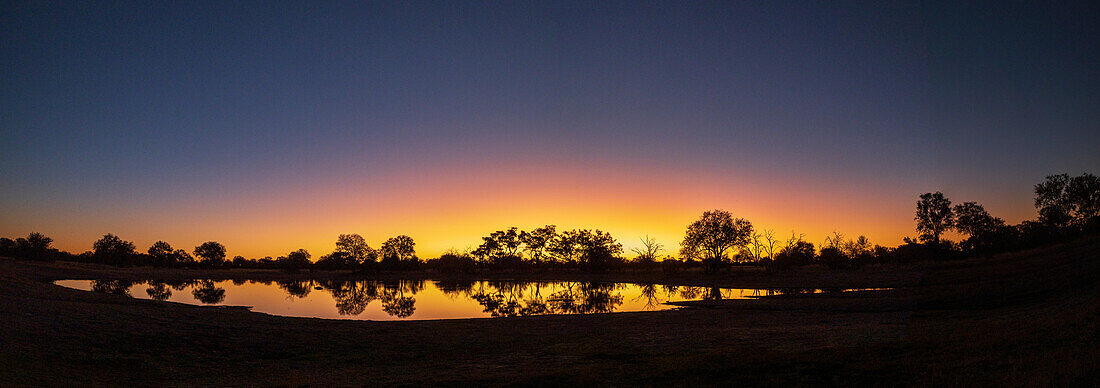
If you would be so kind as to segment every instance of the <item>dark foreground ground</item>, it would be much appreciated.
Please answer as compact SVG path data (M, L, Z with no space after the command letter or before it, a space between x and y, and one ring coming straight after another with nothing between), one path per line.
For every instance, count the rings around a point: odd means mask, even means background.
M892 291L694 304L690 310L592 315L398 322L368 322L278 317L229 308L191 306L78 291L52 285L50 281L63 278L269 277L304 276L265 272L120 269L63 263L45 264L0 260L0 386L25 385L244 385L635 385L682 385L1073 386L1100 386L1100 240L1093 239L1040 250L955 262L842 271L807 269L792 274L734 273L714 279L688 275L662 280L660 274L604 274L603 280L637 280L736 287L897 287Z

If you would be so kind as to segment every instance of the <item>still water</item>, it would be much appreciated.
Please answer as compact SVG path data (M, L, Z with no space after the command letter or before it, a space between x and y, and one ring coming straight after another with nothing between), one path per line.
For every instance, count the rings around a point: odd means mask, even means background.
M743 289L696 287L622 283L564 282L470 281L252 281L198 280L171 282L140 281L61 280L55 283L70 288L197 305L250 306L253 311L283 316L371 320L403 320L468 318L557 314L575 314L665 310L674 308L664 302L709 299L742 299L779 294L859 291L855 289Z

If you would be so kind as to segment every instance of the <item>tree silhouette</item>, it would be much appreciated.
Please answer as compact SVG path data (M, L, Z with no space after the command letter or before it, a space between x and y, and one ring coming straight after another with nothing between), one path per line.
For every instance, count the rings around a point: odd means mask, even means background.
M202 263L208 265L217 266L223 264L226 254L226 249L224 245L214 241L207 241L194 248L193 254L197 257L202 258Z
M193 263L194 259L191 254L186 251L182 249L177 249L173 254L172 261L179 263Z
M548 244L547 250L553 258L559 261L567 263L574 262L580 251L579 244L579 231L575 230L565 231L555 236Z
M846 241L841 248L841 251L848 257L861 262L867 261L872 256L872 245L868 238L862 235L853 240Z
M742 247L749 243L749 239L753 233L753 226L749 221L739 218L734 218L729 212L722 210L705 211L699 219L688 226L683 240L681 244L682 252L702 253L707 272L715 272L726 258L725 251L735 247Z
M590 269L599 271L605 269L617 260L618 255L622 253L622 245L615 240L610 234L599 230L592 231L585 229L577 233L577 242L580 248L580 255L581 263Z
M44 260L50 257L50 246L53 240L38 232L31 232L21 245L25 245L20 249L25 258L37 260Z
M555 225L547 225L543 227L534 229L529 232L525 231L520 234L519 238L520 242L524 244L526 251L531 255L531 259L537 263L542 262L546 257L547 249L551 241L553 241L557 234Z
M358 262L349 253L342 251L335 251L329 254L321 256L314 264L315 267L325 269L335 269L348 268L353 266Z
M310 260L311 256L305 249L298 249L298 250L291 252L286 257L281 257L279 261L280 266L287 270L294 271L307 268L312 264Z
M154 264L161 265L172 264L175 258L173 254L174 252L173 248L165 241L158 241L151 245L147 252L152 257Z
M412 238L406 235L400 235L386 240L381 247L382 260L392 265L401 262L414 260L415 256L415 243Z
M940 192L922 194L918 202L915 219L917 222L916 230L920 235L921 240L927 243L939 244L940 240L940 235L954 225L954 215L951 208L951 202Z
M516 227L512 227L505 231L494 231L488 236L482 237L483 243L472 253L483 260L490 259L497 261L507 258L517 258L522 242L520 238L520 233Z
M112 234L108 233L100 239L93 243L93 255L99 262L103 263L121 265L128 265L132 259L136 252L134 244L131 242L125 241Z
M636 262L645 263L653 263L663 250L663 245L658 242L653 238L647 235L645 238L641 239L642 246L638 248L633 248L632 250L637 256L635 259Z
M1045 181L1035 186L1035 207L1039 209L1040 222L1059 227L1064 227L1072 224L1081 225L1089 219L1100 215L1100 179L1091 174L1086 173L1082 175L1070 178L1068 174L1063 174L1047 176Z
M954 229L969 236L973 236L991 232L1005 224L1003 220L991 216L981 205L976 202L966 202L954 206L953 211L955 216Z
M799 239L790 243L775 255L774 264L780 268L785 268L793 266L797 266L810 264L814 258L815 254L815 246L811 243Z
M6 237L0 237L0 256L9 257L14 257L18 256L16 250L16 241Z
M359 264L376 261L378 255L377 251L369 246L363 237L357 234L340 234L337 239L336 244L336 251L343 254L355 262L350 264Z

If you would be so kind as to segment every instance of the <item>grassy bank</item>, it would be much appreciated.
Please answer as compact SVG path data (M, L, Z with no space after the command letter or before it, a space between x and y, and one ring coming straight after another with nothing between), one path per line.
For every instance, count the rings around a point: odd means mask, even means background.
M678 311L592 315L398 322L366 322L278 317L234 309L183 305L77 291L49 284L50 280L64 278L261 278L351 276L345 273L220 272L134 268L121 269L62 263L0 262L0 363L0 385L61 385L75 380L100 385L235 385L514 384L795 385L1096 385L1100 354L1096 323L1100 320L1099 241L1094 239L1050 248L988 258L894 268L870 268L848 271L806 270L788 274L736 273L704 278L687 273L653 282L716 285L726 287L897 287L895 291L709 303ZM603 274L596 280L645 282L662 274ZM508 274L510 278L563 276L559 274Z

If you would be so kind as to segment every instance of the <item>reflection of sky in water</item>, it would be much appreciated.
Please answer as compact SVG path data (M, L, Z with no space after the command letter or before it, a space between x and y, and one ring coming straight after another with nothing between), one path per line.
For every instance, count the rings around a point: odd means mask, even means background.
M781 290L739 289L651 285L619 283L552 282L530 283L482 281L398 281L389 282L367 281L305 281L289 282L193 281L172 283L63 280L55 284L76 289L120 293L143 299L158 299L190 304L253 306L252 311L284 316L376 320L468 318L555 313L586 313L665 310L675 307L662 304L666 302L706 299L743 299L780 293L829 291L814 289L785 289Z

